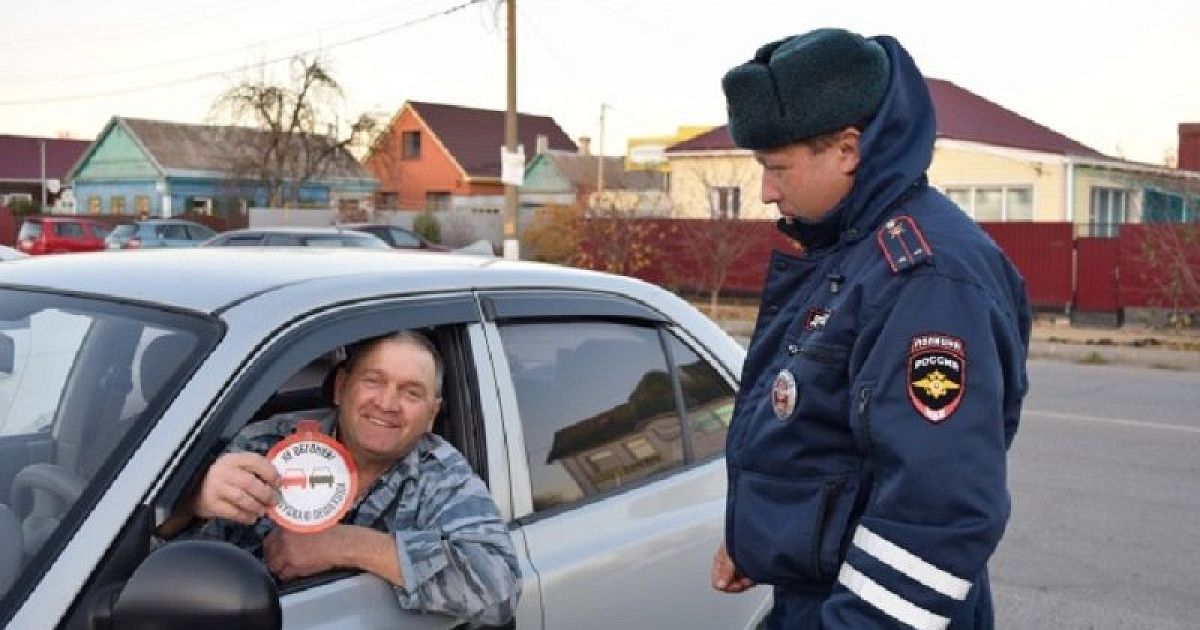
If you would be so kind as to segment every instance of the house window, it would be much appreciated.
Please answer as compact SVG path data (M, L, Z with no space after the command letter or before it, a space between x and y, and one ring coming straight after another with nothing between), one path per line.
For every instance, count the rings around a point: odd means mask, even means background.
M188 211L192 213L206 215L211 215L213 202L211 198L205 197L193 197L189 199L188 207Z
M1090 209L1088 235L1094 237L1119 237L1120 224L1125 223L1129 217L1129 191L1124 189L1097 187L1092 187L1090 198Z
M740 187L734 186L714 186L709 188L711 214L713 219L737 219L740 215Z
M1144 192L1143 219L1144 223L1188 223L1196 220L1195 209L1188 207L1181 195L1148 189Z
M409 160L416 160L421 158L421 139L419 131L405 131L401 133L402 139L402 159Z
M146 195L138 195L134 197L134 212L140 216L144 214L148 215L150 211L150 198Z
M399 205L399 197L398 193L392 192L382 192L378 194L377 206L381 209L397 209Z
M1009 186L999 185L981 186L947 186L944 192L948 198L975 220L981 222L1010 221L1033 221L1033 188L1029 186Z
M452 203L451 193L442 191L430 191L426 193L426 208L435 211L450 210Z
M102 200L100 196L88 196L88 214L99 214L103 209Z
M110 200L110 208L112 214L125 214L126 209L125 198L124 196L113 196Z

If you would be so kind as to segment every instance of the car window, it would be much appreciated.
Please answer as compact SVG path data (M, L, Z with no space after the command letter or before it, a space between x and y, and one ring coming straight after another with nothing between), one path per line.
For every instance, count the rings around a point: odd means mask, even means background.
M676 371L678 375L689 427L688 435L691 447L691 454L696 459L704 459L724 452L726 434L732 418L735 395L733 387L713 366L673 335L667 335Z
M52 224L55 235L60 237L73 238L82 238L84 233L82 225L71 222L57 222Z
M109 229L103 225L93 224L90 227L91 232L95 238L103 239L109 235Z
M198 225L190 225L186 227L190 240L205 240L214 236L216 233L206 227Z
M302 241L294 237L287 235L267 234L263 240L263 244L266 246L295 246L301 244L309 245L310 244L307 239Z
M17 564L0 562L0 600L28 562L38 561L27 570L41 571L73 533L87 510L72 510L74 504L96 501L119 458L127 457L134 442L126 442L126 436L150 426L163 405L162 394L181 373L197 363L201 349L217 330L189 324L194 318L128 305L44 293L0 289L0 517L0 538L16 549Z
M161 224L155 227L159 238L175 240L187 240L187 233L184 226L179 224Z
M390 231L394 246L399 247L420 247L421 243L419 239L412 234L404 230L397 228L391 228Z
M657 328L606 322L513 323L500 329L517 396L530 472L535 512L564 506L676 467L684 463L681 423L666 358Z
M33 221L25 221L22 225L18 234L18 240L35 240L41 237L43 229L43 225L41 222Z
M236 236L228 237L227 239L215 242L214 245L237 246L258 246L263 244L263 238L258 235L251 235L249 236Z
M131 236L136 233L138 227L133 224L120 224L114 228L111 234L113 237L123 238Z

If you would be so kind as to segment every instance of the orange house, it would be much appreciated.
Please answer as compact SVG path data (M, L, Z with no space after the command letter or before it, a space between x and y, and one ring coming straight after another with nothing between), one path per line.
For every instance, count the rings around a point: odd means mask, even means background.
M500 180L501 168L500 150L504 143L504 112L442 104L407 101L389 123L388 131L372 149L365 161L366 168L381 182L376 201L379 208L404 209L449 209L455 197L504 195L504 187ZM546 148L575 151L576 145L551 117L526 114L518 114L518 142L524 146L527 158L531 158L537 150Z

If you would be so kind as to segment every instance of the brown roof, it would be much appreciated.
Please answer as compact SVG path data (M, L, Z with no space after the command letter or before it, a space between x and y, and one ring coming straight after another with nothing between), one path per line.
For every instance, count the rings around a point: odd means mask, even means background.
M72 166L92 142L82 140L33 137L10 135L0 135L0 180L37 181L41 179L41 146L45 145L45 174L47 178L64 179Z
M130 130L145 149L161 168L168 171L189 171L222 172L229 170L240 149L252 146L267 136L265 132L249 128L230 126L200 125L131 118L117 118ZM331 162L327 170L319 178L339 178L372 179L371 175L347 151L341 150Z
M410 105L470 177L501 177L500 148L504 145L505 113L501 111L480 109L444 104L410 101ZM531 159L536 149L537 135L547 136L549 148L575 152L576 145L551 117L518 113L518 143L523 144L527 159Z
M936 113L938 137L1067 155L1103 158L1107 156L1091 148L947 81L926 78ZM669 153L686 151L725 150L737 149L725 125L668 148Z
M586 155L568 151L550 150L542 154L568 182L577 188L595 188L598 183L598 156L591 154ZM605 187L609 189L636 190L659 190L664 188L663 174L645 171L629 171L624 169L624 158L620 156L604 156L603 161Z

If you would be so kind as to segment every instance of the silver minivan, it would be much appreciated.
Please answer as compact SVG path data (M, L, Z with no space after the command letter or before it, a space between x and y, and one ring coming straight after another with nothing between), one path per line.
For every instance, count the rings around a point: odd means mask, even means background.
M638 280L556 267L467 256L360 250L198 248L131 256L82 255L0 266L0 538L0 625L16 628L269 627L303 628L457 628L459 620L401 610L390 585L369 573L335 572L279 584L254 557L224 542L161 543L152 532L238 429L275 413L327 407L323 383L346 344L399 329L422 329L436 342L446 362L443 408L434 429L461 450L487 484L509 525L522 562L523 594L513 626L521 629L656 628L754 628L769 608L769 592L762 587L740 596L722 595L709 587L710 559L721 538L725 500L724 442L744 351L714 324L676 296Z

